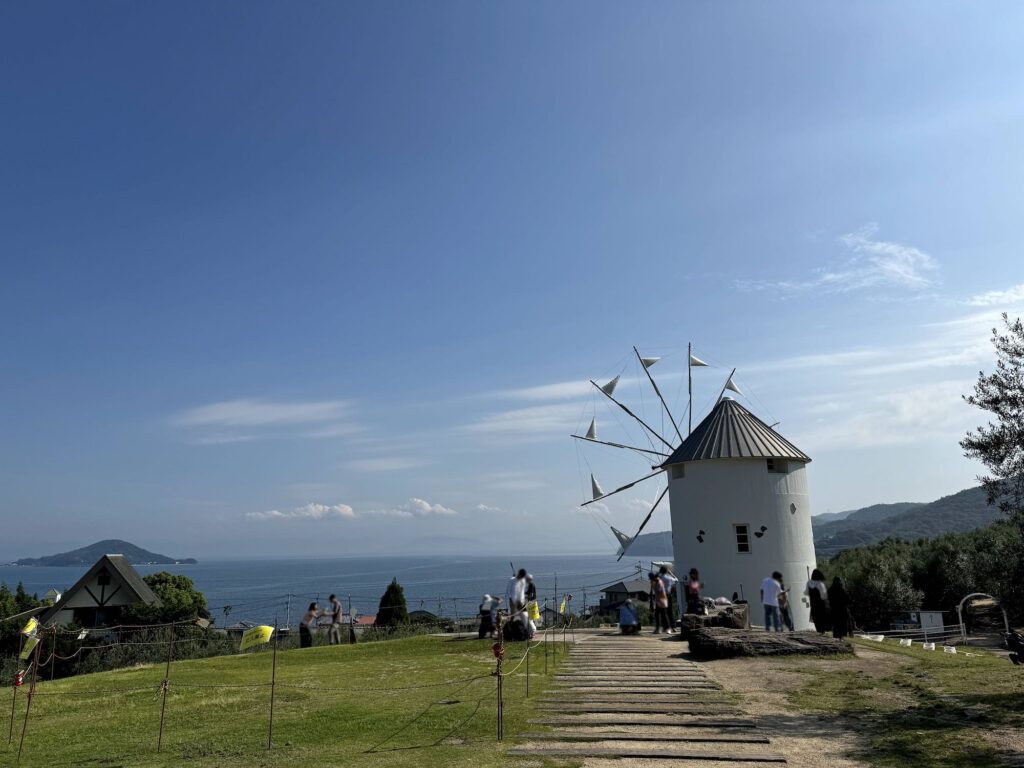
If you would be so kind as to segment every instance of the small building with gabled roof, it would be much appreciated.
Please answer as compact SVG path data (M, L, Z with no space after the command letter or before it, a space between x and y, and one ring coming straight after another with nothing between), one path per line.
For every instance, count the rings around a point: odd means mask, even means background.
M810 457L734 400L725 396L661 465L668 472L675 566L681 577L692 567L699 569L705 597L730 597L735 593L755 606L752 615L756 621L761 616L759 592L762 580L777 570L783 574L792 617L798 630L810 627L809 608L803 596L804 585L816 563L806 469Z
M160 606L161 601L122 554L109 554L101 557L72 587L62 594L59 600L40 617L42 625L64 625L73 624L86 628L100 627L117 623L125 607L137 603Z

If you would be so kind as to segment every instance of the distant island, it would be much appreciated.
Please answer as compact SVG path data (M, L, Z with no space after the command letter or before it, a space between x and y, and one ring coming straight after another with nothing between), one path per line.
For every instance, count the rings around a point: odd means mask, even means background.
M146 550L123 540L104 540L81 548L67 552L35 558L24 558L16 561L14 565L23 566L91 566L104 554L121 554L133 565L148 564L196 564L197 560L190 558L174 558Z
M888 537L910 540L936 537L945 533L964 532L988 525L1003 516L997 507L988 504L984 488L973 487L928 503L902 502L875 505L850 511L822 514L811 517L816 550L819 557L830 557L845 549L874 544ZM672 557L672 536L669 530L640 535L629 549L628 556Z

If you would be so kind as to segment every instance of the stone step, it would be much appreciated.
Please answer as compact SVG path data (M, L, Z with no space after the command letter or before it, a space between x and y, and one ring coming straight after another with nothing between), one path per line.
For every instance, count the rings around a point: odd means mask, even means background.
M531 724L554 726L608 726L665 725L683 728L741 728L756 730L757 726L753 721L744 718L682 719L676 717L661 715L644 716L637 719L630 719L625 714L599 713L577 717L555 717L534 719L527 721Z
M520 756L626 758L642 758L662 760L701 761L709 762L786 763L785 757L775 753L753 753L747 754L696 752L671 749L662 744L657 744L650 747L600 747L583 744L574 744L570 746L523 746L510 748L508 754Z
M639 741L660 742L768 744L770 740L765 736L737 734L687 734L679 735L622 731L560 731L524 733L518 735L519 739L526 741L544 741L548 740L565 741Z
M545 712L560 712L568 714L606 713L667 714L733 714L737 711L733 707L718 705L709 705L702 703L681 704L671 703L633 703L607 704L586 702L578 704L541 705L538 709Z
M732 699L717 697L711 697L699 694L672 694L620 695L616 696L604 695L595 695L555 697L549 695L537 700L540 704L566 704L577 703L584 699L586 703L644 703L655 704L680 703L733 704Z

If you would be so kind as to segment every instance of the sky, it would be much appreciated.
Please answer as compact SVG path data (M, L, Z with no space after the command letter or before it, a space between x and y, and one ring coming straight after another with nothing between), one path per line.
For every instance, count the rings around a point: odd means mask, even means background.
M596 417L600 437L648 447L643 432L615 414L587 382L623 374L619 394L667 436L671 428L635 362L632 347L664 358L652 368L676 417L685 420L686 346L714 366L694 371L694 419L705 416L733 366L745 405L810 455L811 506L816 514L882 502L931 500L972 485L982 468L962 457L958 439L985 418L960 400L993 357L989 336L1002 311L1023 315L1024 48L1018 43L1024 8L1017 3L638 3L246 3L6 3L1 8L0 320L5 329L0 346L0 559L39 555L116 537L178 557L614 551L607 524L634 530L660 489L655 479L583 511L592 470L606 490L642 476L650 463L632 452L573 442ZM662 507L648 530L669 526Z

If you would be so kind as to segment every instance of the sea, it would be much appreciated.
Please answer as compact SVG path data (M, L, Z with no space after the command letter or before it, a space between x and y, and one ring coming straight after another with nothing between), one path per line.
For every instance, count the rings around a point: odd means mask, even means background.
M358 615L375 615L383 592L394 577L403 588L409 610L422 609L443 617L458 618L477 614L484 593L503 595L513 567L527 569L534 577L540 600L571 595L570 609L574 614L599 602L601 588L651 569L651 559L624 558L620 563L613 554L531 556L510 561L497 557L469 556L405 556L204 561L197 564L135 566L142 575L162 571L186 575L204 593L216 626L225 626L243 620L265 623L296 623L312 600L325 606L329 594L336 593L347 611L349 603ZM86 568L0 565L0 581L12 588L20 581L28 592L41 596L52 587L64 592L82 576Z

